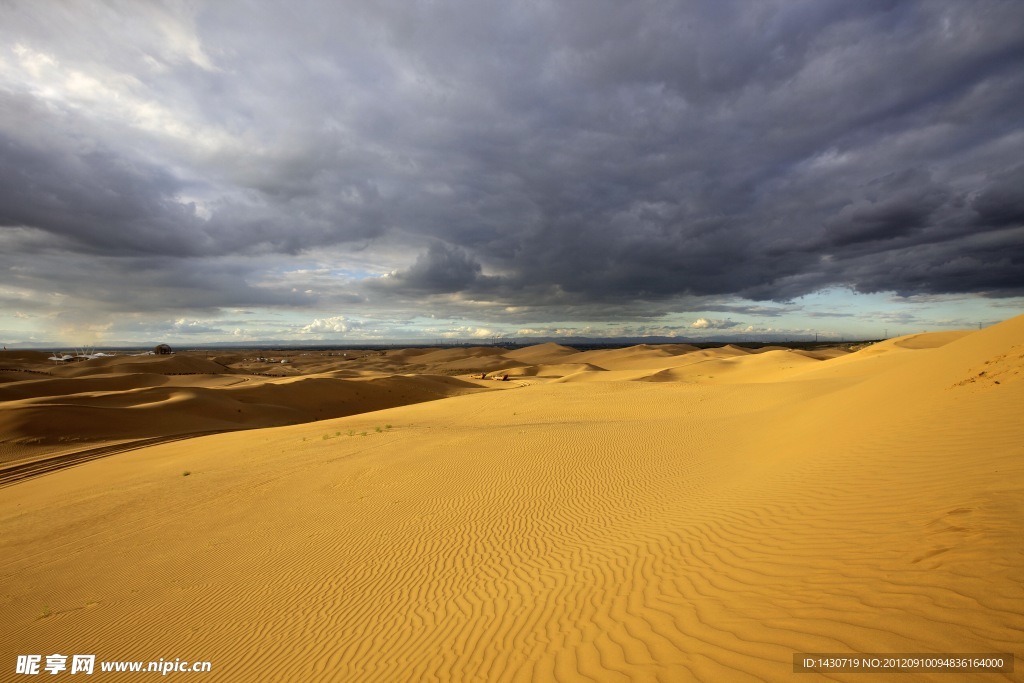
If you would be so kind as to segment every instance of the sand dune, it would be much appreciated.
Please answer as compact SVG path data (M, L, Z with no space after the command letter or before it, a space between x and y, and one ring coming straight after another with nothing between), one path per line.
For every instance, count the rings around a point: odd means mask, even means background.
M96 652L100 659L190 658L214 663L207 680L484 681L773 681L830 678L792 672L792 653L1014 652L1024 640L1024 422L1024 316L958 336L902 338L825 361L787 350L718 349L666 355L644 348L604 356L609 368L645 358L649 366L584 371L566 347L512 351L502 356L561 377L318 422L212 436L117 455L4 488L0 504L0 621L7 626L0 662L22 653ZM274 405L290 390L306 392L295 410L312 411L335 396L330 379L314 377L204 392L245 406ZM468 393L489 383L442 377L369 377L348 382L365 390L411 391L412 381ZM889 674L885 680L1016 680L1019 674ZM180 396L180 388L151 386L146 391ZM830 680L875 680L871 675L839 674ZM663 374L669 381L622 381ZM723 378L698 376L711 367Z
M417 364L425 364L444 363L453 361L457 361L461 362L469 358L475 358L497 356L502 355L504 349L493 347L470 347L466 348L458 348L444 349L432 351L422 354L418 354L414 357Z
M531 365L538 364L550 364L565 360L569 356L575 355L578 351L569 347L553 343L545 343L526 347L507 352L503 354L505 358Z
M772 350L761 353L738 356L720 356L710 355L700 360L672 366L645 378L648 381L662 381L716 383L758 383L779 381L784 379L788 371L816 366L820 361L797 352L789 350Z
M819 350L810 350L794 349L793 353L805 356L817 360L827 360L842 357L848 355L849 351L839 348ZM768 349L762 349L763 352Z
M38 357L22 354L32 373L9 373L19 380L0 384L0 464L4 465L132 439L257 428L321 420L482 390L480 385L452 378L427 375L399 376L368 370L357 370L350 364L342 364L348 370L324 374L275 377L248 374L214 361L192 356L117 356L58 366L41 364ZM326 365L310 358L305 371Z
M7 383L0 387L0 401L6 401L51 396L64 396L76 394L100 392L127 391L144 387L154 387L166 384L170 378L163 375L147 373L140 373L132 375L111 375L53 379L49 378L29 379Z
M602 372L606 369L589 363L562 363L558 364L546 364L517 367L510 368L495 374L506 374L511 377L560 378L580 372Z
M435 373L454 373L460 375L470 373L487 373L494 372L507 367L513 362L501 355L482 356L454 360L422 366L423 371Z
M566 361L574 363L588 363L596 365L608 370L624 370L642 368L665 367L667 359L673 359L681 355L669 349L656 346L644 345L639 345L620 349L586 351L567 357Z
M659 344L658 348L663 349L673 355L680 355L694 351L699 350L698 347L688 344Z
M779 348L745 349L731 345L703 350L687 345L674 345L670 348L648 345L638 345L625 348L568 353L556 350L556 357L562 362L512 367L502 370L512 376L525 376L572 381L600 381L751 382L777 381L786 370L806 367L816 361L844 356L848 353L841 349L807 351ZM549 357L551 348L528 347L519 357ZM589 371L598 370L608 372L602 376L580 375L581 370Z
M950 331L952 332L932 333L925 333L907 336L899 338L893 341L894 345L902 348L915 349L919 349L938 348L972 333L969 331Z
M228 368L216 362L192 356L174 355L172 356L116 356L108 358L101 358L81 363L71 363L55 366L50 370L51 374L64 377L80 377L94 375L116 373L147 373L168 375L175 374L217 374L229 372Z
M367 381L330 378L300 377L274 382L254 382L219 388L160 386L156 383L117 381L117 377L91 378L84 382L87 393L42 396L18 400L8 400L0 406L0 433L7 438L37 444L82 441L92 442L211 431L255 428L320 420L442 398L481 389L475 385L450 378L408 377L370 377ZM50 390L63 385L66 380L41 381ZM19 386L0 386L0 396L10 395ZM95 386L119 386L120 390L95 391Z

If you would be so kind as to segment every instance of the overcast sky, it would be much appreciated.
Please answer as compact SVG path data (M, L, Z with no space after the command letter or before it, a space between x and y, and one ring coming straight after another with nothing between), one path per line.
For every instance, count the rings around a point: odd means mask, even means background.
M9 0L0 4L0 337L7 345L54 340L69 344L165 341L459 338L542 335L787 336L817 332L849 338L983 325L1024 312L1024 3L1015 0L666 2L579 0L504 2L87 2Z

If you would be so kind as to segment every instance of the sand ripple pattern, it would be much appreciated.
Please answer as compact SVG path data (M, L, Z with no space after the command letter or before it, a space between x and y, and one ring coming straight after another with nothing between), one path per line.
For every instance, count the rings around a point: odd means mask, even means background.
M3 652L62 651L87 643L111 658L190 656L214 661L212 680L465 681L790 681L792 652L1014 651L1024 640L1024 553L1019 534L1024 514L1024 428L1015 413L1024 402L1024 383L960 391L932 387L923 373L920 382L850 379L714 385L620 381L540 384L275 430L214 436L93 462L79 468L118 493L92 497L70 470L5 489L0 546L1 619L18 627ZM984 361L951 343L946 349L902 350L947 366L962 354L964 368ZM912 680L950 680L942 675L918 675Z

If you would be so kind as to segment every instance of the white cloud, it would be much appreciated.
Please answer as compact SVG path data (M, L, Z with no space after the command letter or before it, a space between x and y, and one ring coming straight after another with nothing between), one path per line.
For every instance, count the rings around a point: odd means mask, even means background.
M75 109L88 112L92 117L169 138L176 144L206 153L222 150L242 151L245 146L219 128L194 119L199 115L173 103L162 103L164 95L151 89L135 75L96 65L86 66L65 64L51 54L20 44L13 49L17 64L0 63L0 83L13 84L26 88L41 100L67 105Z
M690 325L691 328L698 329L727 329L739 326L741 324L730 320L699 318Z
M343 316L335 316L327 318L317 318L311 323L301 328L300 332L306 334L339 333L347 333L360 325L356 322L348 320Z
M504 336L504 334L491 328L468 326L459 326L440 333L441 337L449 339L471 338L480 339L484 339L493 337Z
M223 332L219 328L212 326L206 322L198 320L188 320L184 318L179 318L172 324L172 330L177 333L188 334L217 333Z

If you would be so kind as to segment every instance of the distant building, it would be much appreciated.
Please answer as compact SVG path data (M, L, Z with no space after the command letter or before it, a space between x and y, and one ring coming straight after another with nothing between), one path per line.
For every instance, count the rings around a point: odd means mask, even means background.
M169 355L174 352L168 344L163 343L158 345L154 349L154 353L158 355Z

